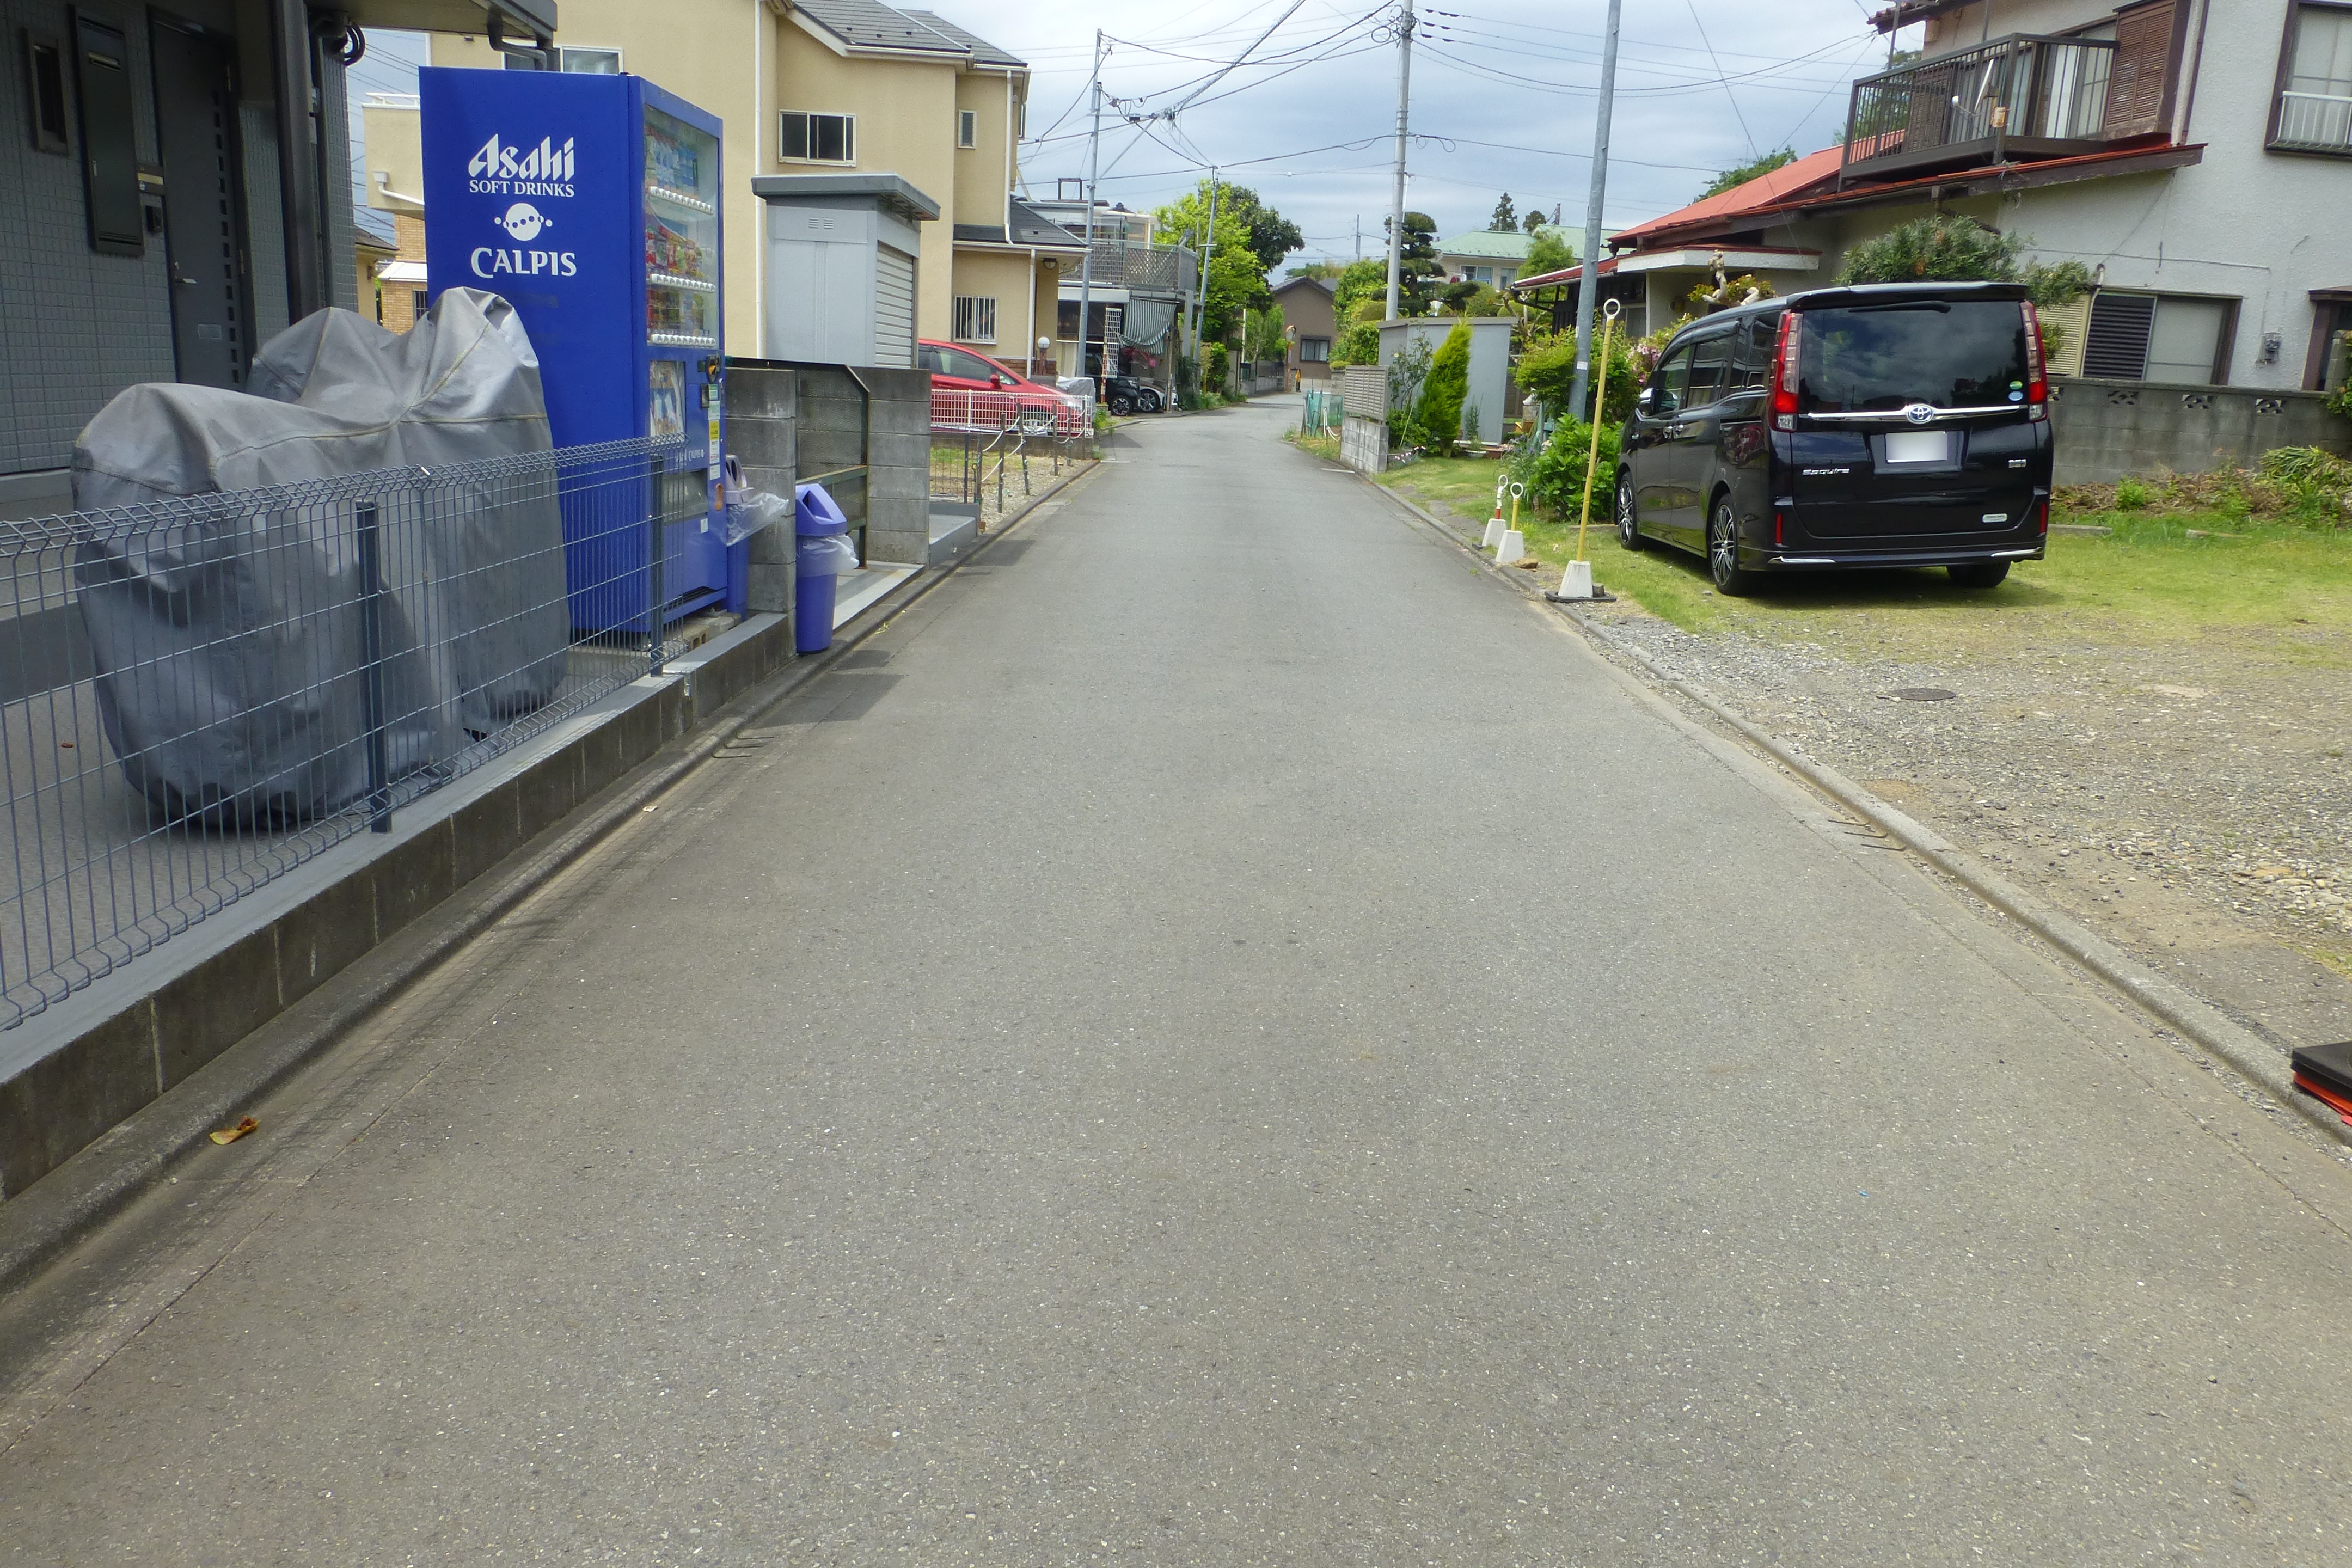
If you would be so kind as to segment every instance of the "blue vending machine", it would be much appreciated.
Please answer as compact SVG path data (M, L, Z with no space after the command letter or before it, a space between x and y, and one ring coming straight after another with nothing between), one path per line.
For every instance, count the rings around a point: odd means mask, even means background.
M646 631L648 506L660 504L667 542L660 574L663 625L716 605L741 609L746 547L727 547L718 513L723 408L720 121L635 76L428 68L418 72L430 290L467 285L501 294L513 303L540 359L553 439L558 447L644 437L678 442L650 464L624 505L607 484L565 500L567 580L576 632Z

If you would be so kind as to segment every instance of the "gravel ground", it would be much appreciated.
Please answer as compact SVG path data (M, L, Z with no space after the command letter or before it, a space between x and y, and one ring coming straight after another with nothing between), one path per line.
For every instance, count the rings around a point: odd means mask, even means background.
M2021 643L2000 654L1899 659L1828 641L1772 644L1738 634L1697 636L1623 603L1590 613L1673 675L1710 690L1748 719L1827 762L2284 1047L2352 1037L2352 697L2342 633L2315 626L2297 642L2266 638L2152 647L2101 639Z

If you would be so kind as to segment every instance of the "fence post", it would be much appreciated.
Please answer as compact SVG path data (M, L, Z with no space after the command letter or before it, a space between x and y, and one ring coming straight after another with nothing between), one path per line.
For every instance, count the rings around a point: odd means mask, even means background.
M666 509L663 493L666 462L658 453L649 460L649 490L646 525L648 652L648 674L657 677L664 673L663 611L665 605Z
M393 828L386 733L386 704L383 658L382 596L383 588L378 505L373 500L358 503L355 515L362 595L361 626L365 766L372 833L388 834Z

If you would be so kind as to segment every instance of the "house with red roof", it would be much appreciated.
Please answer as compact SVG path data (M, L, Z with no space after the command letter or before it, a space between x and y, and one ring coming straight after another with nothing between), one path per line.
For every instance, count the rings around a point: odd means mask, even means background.
M2096 279L2093 292L2052 319L2060 330L2059 374L2164 386L2315 391L2340 377L2352 338L2352 6L2333 0L2002 0L1898 1L1873 17L1883 32L1925 23L1923 56L1853 84L1845 139L1762 177L1612 235L1597 273L1603 297L1618 299L1637 332L1689 314L1688 294L1715 274L1752 274L1781 294L1832 281L1853 247L1914 217L1950 211L2024 238L2034 259L2081 262ZM1581 268L1518 280L1520 297L1571 311Z

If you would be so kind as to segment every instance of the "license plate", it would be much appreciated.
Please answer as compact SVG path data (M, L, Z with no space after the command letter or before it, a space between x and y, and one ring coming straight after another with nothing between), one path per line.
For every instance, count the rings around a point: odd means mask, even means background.
M1896 431L1885 436L1885 460L1890 464L1920 464L1947 462L1949 453L1948 434L1942 431Z

